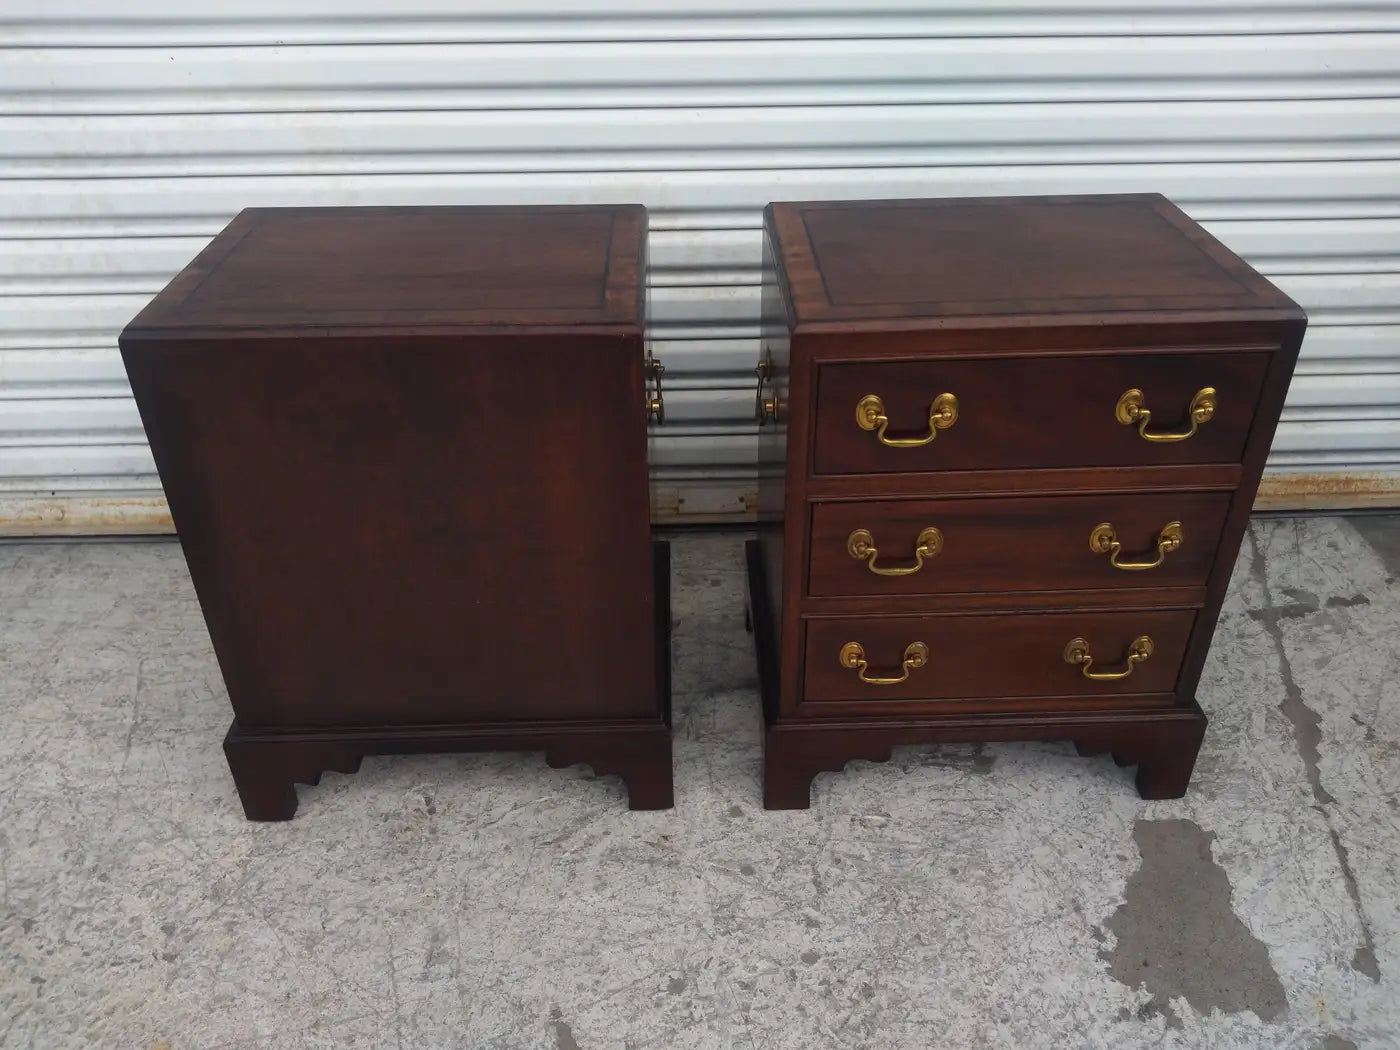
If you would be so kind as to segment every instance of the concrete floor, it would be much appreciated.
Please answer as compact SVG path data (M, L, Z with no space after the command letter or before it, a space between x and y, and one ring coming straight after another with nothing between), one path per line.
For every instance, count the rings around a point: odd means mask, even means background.
M7 1048L432 1047L612 1048L1193 1047L1326 1048L1400 1046L1400 657L1400 518L1256 520L1248 537L1199 695L1212 720L1191 793L1181 802L1140 802L1125 771L1057 744L916 748L817 779L811 812L764 813L759 806L760 724L749 640L742 630L741 535L684 536L675 542L676 810L629 814L618 781L516 755L369 758L357 776L327 775L288 825L245 823L218 746L231 714L178 548L172 542L0 546L0 1044Z

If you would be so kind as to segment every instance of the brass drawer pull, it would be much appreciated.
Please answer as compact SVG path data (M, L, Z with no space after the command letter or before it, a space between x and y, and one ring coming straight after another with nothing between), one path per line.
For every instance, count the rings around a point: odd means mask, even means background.
M859 426L864 430L877 432L878 441L889 447L908 448L919 447L932 443L938 430L945 430L954 425L958 417L958 400L952 393L941 393L930 403L928 421L929 427L927 435L915 438L894 438L887 435L889 421L881 398L873 394L864 396L857 404L856 417Z
M1114 527L1108 522L1099 523L1092 531L1089 538L1089 548L1097 554L1107 554L1111 565L1119 570L1136 571L1152 569L1162 565L1167 554L1176 551L1183 542L1183 531L1180 521L1173 521L1165 525L1159 532L1156 543L1157 556L1154 560L1137 560L1129 561L1119 560L1123 545L1118 541Z
M662 387L662 377L665 371L664 367L656 358L648 357L645 361L645 375L655 386L655 397L648 392L644 397L647 419L649 424L663 425L665 421L664 393Z
M771 360L765 356L756 367L757 384L755 402L755 419L760 428L771 422L780 423L781 402L776 392L768 394L768 385L773 377L773 368Z
M1064 659L1067 663L1080 666L1083 677L1098 681L1114 681L1128 678L1133 672L1135 665L1150 658L1154 651L1154 643L1148 635L1138 636L1131 644L1126 659L1126 667L1123 671L1109 672L1091 672L1093 661L1087 642L1081 637L1074 638L1065 646Z
M1156 443L1168 443L1186 440L1195 435L1199 426L1212 420L1217 405L1215 388L1201 388L1192 399L1188 408L1189 429L1184 431L1163 431L1149 432L1147 428L1151 420L1152 412L1144 406L1144 393L1139 389L1130 389L1121 396L1115 408L1115 419L1123 425L1137 425L1140 436L1145 440Z
M911 671L923 667L927 664L929 655L928 647L922 642L916 641L909 644L905 649L902 664L902 673L897 677L867 676L868 666L862 646L856 642L848 642L842 647L839 657L841 665L846 668L856 670L861 682L872 685L894 685L902 683L909 679Z
M851 557L865 562L870 572L877 575L897 577L913 575L923 568L925 560L936 556L942 551L943 539L941 531L935 527L929 527L922 530L918 535L914 552L915 564L909 567L881 568L876 565L878 554L871 532L864 529L855 530L848 537L846 548Z

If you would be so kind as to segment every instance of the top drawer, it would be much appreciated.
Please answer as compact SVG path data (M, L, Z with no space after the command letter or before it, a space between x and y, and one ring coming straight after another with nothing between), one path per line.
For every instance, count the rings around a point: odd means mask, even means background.
M1234 462L1240 460L1272 354L1267 349L1207 353L1143 352L1122 354L822 364L818 366L813 470L819 475L956 470L1185 464Z

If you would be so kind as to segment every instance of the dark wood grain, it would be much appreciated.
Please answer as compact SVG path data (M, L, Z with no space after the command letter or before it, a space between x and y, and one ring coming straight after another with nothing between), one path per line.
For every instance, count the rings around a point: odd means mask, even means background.
M640 317L646 214L639 205L602 207L456 207L246 208L128 327L128 332L167 333L178 337L218 329L276 334L314 329L324 334L364 328L391 329L636 325Z
M841 772L851 760L888 761L895 746L941 743L1030 740L1071 740L1083 755L1111 753L1120 766L1137 766L1136 787L1145 799L1180 798L1186 791L1208 720L1194 700L1185 705L1128 707L1121 699L1108 699L1093 708L1079 699L1077 706L1058 704L1007 712L971 711L962 706L936 715L906 709L875 718L860 715L852 705L819 705L833 717L803 719L768 716L764 739L764 804L767 809L809 809L811 782L819 772ZM778 646L762 619L756 619L755 644L765 711L778 711ZM746 550L750 608L761 609L768 605L762 549L757 541L750 541Z
M843 700L943 700L963 697L1058 696L1169 693L1174 689L1195 612L1173 611L1075 612L812 619L806 622L804 702ZM1140 635L1150 636L1155 644L1154 656L1135 666L1129 678L1113 682L1090 681L1062 658L1066 643L1079 636L1089 643L1094 659L1093 672L1123 671L1129 644ZM871 676L899 676L903 651L910 642L921 641L928 647L929 661L897 685L868 685L839 663L838 655L844 643L860 642L868 657Z
M787 299L780 288L775 249L770 235L765 231L763 254L763 275L761 330L762 357L757 370L755 398L755 420L758 425L758 489L757 522L758 539L765 549L763 563L769 575L768 590L774 594L782 594L786 537L788 450L792 393L788 387L790 347L790 318L786 309ZM800 435L807 423L805 416L796 423ZM769 625L774 637L779 633L778 625L775 620ZM766 606L769 616L777 616L778 609Z
M764 213L771 265L765 267L765 299L780 298L785 319L786 470L765 475L781 481L781 516L765 520L767 530L781 529L782 581L767 569L775 629L766 649L766 799L773 806L805 805L812 772L920 740L1062 738L1142 764L1137 785L1147 798L1184 792L1205 723L1194 694L1307 320L1298 306L1163 197L1150 195L773 204ZM1171 674L1140 664L1132 688L1084 682L1075 691L999 697L972 689L878 698L852 694L835 656L843 642L829 628L880 625L870 663L897 666L905 640L886 631L894 622L1006 618L1021 625L1140 614L1171 622ZM935 510L949 517L944 551L923 576L878 581L844 551L848 532L872 512L881 522L876 546L907 558L924 515ZM1151 517L1174 499L1192 521L1178 562L1141 574L1117 573L1089 552L1087 531L1100 521L1122 521L1124 548L1146 553L1161 524ZM1193 393L1207 385L1217 388L1217 414L1187 441L1155 445L1113 418L1122 391L1142 388L1156 430L1181 424ZM959 420L923 449L889 449L856 425L856 403L868 392L884 399L894 437L926 433L929 400L946 390L959 398ZM963 646L970 682L1014 674L992 665L1025 660L987 639ZM911 532L901 540L878 539L889 526Z
M779 634L780 626L773 600L777 592L770 590L770 577L764 561L769 556L761 537L745 542L745 560L747 587L746 622L753 637L758 669L760 699L766 723L776 722L779 716Z
M446 726L417 729L406 727L350 727L276 733L245 731L235 722L225 738L224 748L247 819L255 821L291 820L298 807L297 785L317 786L324 772L355 773L365 755L490 751L543 752L547 766L555 769L587 764L599 776L616 775L622 780L631 810L670 809L673 805L671 737L668 726L602 722L552 727L539 723L480 725L468 729Z
M1256 353L1151 354L958 360L944 358L925 362L822 364L818 370L813 471L819 474L1131 465L1140 466L1238 461L1249 432L1270 354ZM1219 392L1216 415L1187 440L1163 444L1146 441L1134 426L1120 424L1113 413L1120 396L1130 389L1141 389L1152 415L1151 430L1180 430L1195 393L1208 386ZM957 396L957 421L921 448L890 448L857 424L856 406L866 394L880 396L890 420L889 437L912 439L928 433L929 404L944 391Z
M1077 610L1090 611L1113 611L1136 607L1198 609L1206 599L1206 586L1161 586L1152 588L1036 591L1016 590L913 594L807 596L800 604L805 616L848 615L852 616L915 615L923 613L994 612Z
M853 699L810 701L800 705L783 723L855 719L877 724L887 719L984 715L1035 717L1047 711L1063 714L1072 713L1159 709L1176 706L1176 697L1174 691L1129 692L1111 691L1111 687L1104 687L1094 695L1032 694L1003 696L982 694L934 699Z
M645 643L656 615L650 534L640 285L644 218L636 208L596 209L309 209L244 213L121 337L122 354L234 708L242 752L279 731L353 731L366 754L365 733L392 727L441 727L436 740L491 740L472 727L547 722L556 741L560 723L632 720L649 730L664 731L666 698L658 687L656 650Z
M940 498L1052 495L1075 492L1095 492L1110 494L1200 490L1210 490L1233 493L1244 472L1240 463L1196 465L970 470L938 473L936 495ZM806 478L805 497L813 501L863 500L874 497L919 497L931 495L929 473L882 473L847 475L816 475Z
M643 637L650 619L649 512L642 411L642 350L639 336L575 336L559 346L540 336L489 340L490 346L405 339L266 340L252 352L229 340L198 348L162 341L130 355L130 376L162 476L238 719L243 726L365 724L381 717L388 696L399 720L459 723L466 713L489 719L641 715L655 709L649 652L622 659L609 652L621 639ZM272 367L252 367L251 352Z
M918 720L852 721L802 724L784 723L767 727L764 740L764 804L767 809L808 809L811 804L810 794L812 779L821 772L841 772L851 760L888 761L894 747L946 743L1047 740L1071 740L1084 755L1110 753L1119 766L1136 766L1135 784L1142 799L1180 799L1186 792L1207 724L1204 714L1196 706L1147 712L1116 711L1109 713L1050 712L1032 716L968 716Z
M673 804L670 716L670 571L669 544L654 540L652 554L655 593L652 635L657 694L664 698L661 720L615 719L424 725L400 724L299 729L295 728L246 729L236 719L224 740L224 750L247 818L256 821L291 820L298 807L297 784L316 785L325 771L355 773L364 755L485 751L544 751L547 764L554 769L586 763L599 775L619 775L627 791L630 810L669 809Z
M1280 351L1273 357L1256 413L1256 421L1244 452L1240 484L1234 494L1208 584L1208 593L1194 632L1191 646L1184 664L1178 691L1182 697L1195 695L1226 593L1248 526L1255 498L1281 414L1306 329L1306 319L1300 314L1287 324Z
M1159 194L784 203L770 206L798 325L846 320L1002 316L1037 320L1070 312L1103 314L1140 311L1179 314L1209 310L1296 309L1290 300Z
M1177 493L962 500L883 500L812 504L809 595L978 594L989 591L1028 591L1204 585L1214 561L1215 549L1230 501L1229 493ZM1129 563L1156 560L1158 535L1169 522L1181 522L1183 542L1155 568L1143 570L1114 569L1106 555L1091 550L1088 540L1096 525L1111 523L1123 548L1118 560ZM852 557L848 541L855 529L870 532L878 549L875 568L900 570L916 567L915 540L929 526L940 530L942 549L910 576L875 575L868 560Z

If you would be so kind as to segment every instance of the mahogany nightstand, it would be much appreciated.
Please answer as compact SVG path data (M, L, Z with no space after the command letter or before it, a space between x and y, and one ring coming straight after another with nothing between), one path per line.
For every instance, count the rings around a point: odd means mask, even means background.
M584 762L625 779L633 809L671 806L668 548L650 541L647 442L648 414L659 409L643 341L646 214L640 206L613 207L252 209L242 213L124 330L120 347L235 713L224 748L249 819L288 819L296 808L295 782L314 783L324 769L354 772L363 754L494 749L544 751L551 766Z
M856 758L886 760L895 744L1061 738L1138 767L1137 786L1145 798L1177 797L1185 792L1207 722L1195 692L1307 322L1296 305L1162 196L1131 195L772 204L766 212L763 362L760 366L760 538L749 546L750 602L765 703L765 804L771 808L806 808L812 776Z

